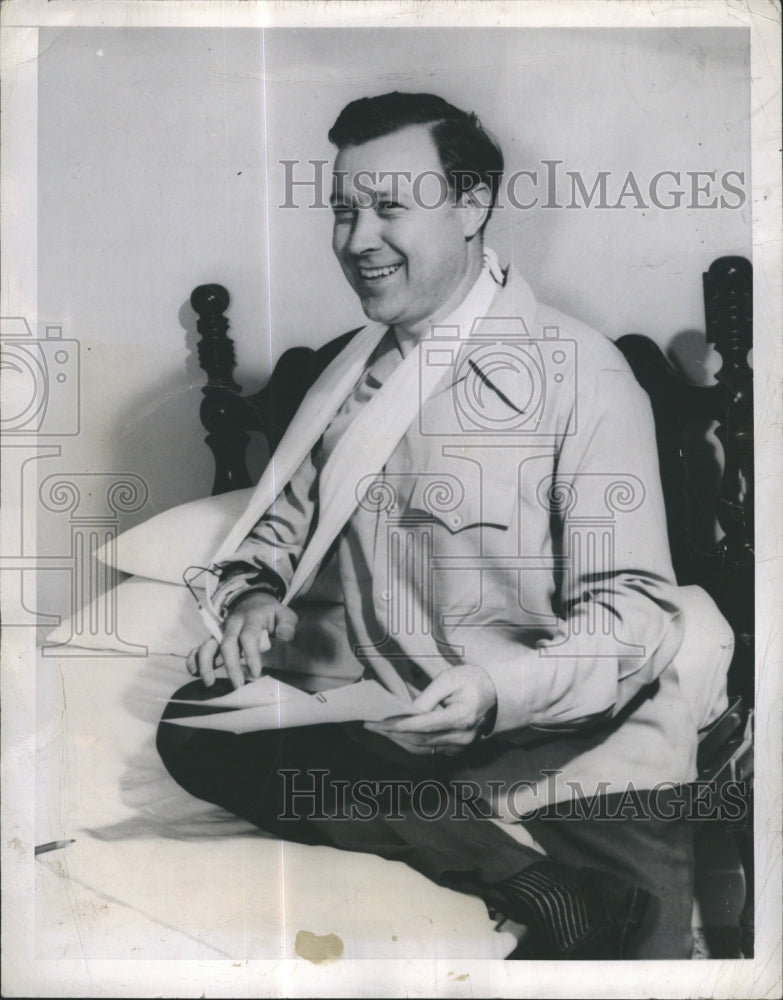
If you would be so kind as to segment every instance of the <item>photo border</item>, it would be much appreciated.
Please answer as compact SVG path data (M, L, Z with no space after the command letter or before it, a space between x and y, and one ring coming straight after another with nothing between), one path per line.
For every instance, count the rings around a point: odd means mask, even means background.
M781 348L780 7L768 2L631 2L612 0L494 3L357 2L352 4L232 2L210 3L181 0L62 0L53 3L9 0L2 5L2 243L4 248L1 315L27 316L32 326L37 315L36 190L37 28L101 26L322 27L452 26L493 25L540 27L749 26L751 37L753 263L756 342L756 479L765 486L756 492L757 582L756 802L756 959L686 962L617 962L608 974L603 963L517 963L461 961L355 960L314 966L303 960L235 961L43 961L35 956L33 872L35 676L29 668L34 638L6 631L2 639L3 995L8 996L395 996L682 997L774 997L781 991L781 634L781 543L782 475ZM4 510L1 541L10 542L16 512ZM13 495L4 480L3 496Z

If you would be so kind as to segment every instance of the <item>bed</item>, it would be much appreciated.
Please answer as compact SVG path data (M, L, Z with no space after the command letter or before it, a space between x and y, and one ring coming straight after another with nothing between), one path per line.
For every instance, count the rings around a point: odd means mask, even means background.
M263 390L245 397L234 380L234 347L228 332L229 295L219 284L197 287L191 299L198 321L200 363L206 374L201 415L215 463L213 496L174 508L118 536L118 511L133 509L134 484L106 486L115 514L100 525L79 523L74 499L56 481L43 484L42 497L73 518L75 575L94 600L75 599L72 612L40 649L37 680L37 843L44 848L36 857L36 947L41 958L333 958L503 958L515 947L517 930L476 900L439 887L401 864L324 848L282 843L185 793L168 777L154 750L155 727L167 697L186 679L183 657L203 633L195 602L181 579L184 566L205 566L250 494L246 449L250 434L261 433L271 454L302 396L342 343L317 350L293 348L284 353ZM678 377L654 343L634 334L617 341L653 402L672 549L677 575L696 611L708 593L720 610L711 664L697 641L681 652L695 663L693 674L721 678L731 661L726 704L700 735L699 775L714 782L743 781L749 792L752 775L753 663L753 474L750 263L737 257L717 259L704 276L706 335L724 361L714 386L694 387ZM705 942L701 955L753 955L752 828L747 819L720 835L736 845L741 864L723 872L735 899L722 915L723 942ZM346 683L352 677L320 679L316 662L307 683ZM704 887L714 886L714 869L705 866Z

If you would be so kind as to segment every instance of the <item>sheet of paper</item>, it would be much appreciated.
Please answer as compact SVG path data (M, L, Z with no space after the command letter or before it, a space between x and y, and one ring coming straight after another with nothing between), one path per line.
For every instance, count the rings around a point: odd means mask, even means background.
M282 701L307 701L311 696L297 688L269 676L266 675L226 694L209 699L169 699L177 703L198 705L213 708L241 709L252 707L277 704Z
M305 694L280 682L274 682L284 691L278 701L257 701L253 706L207 715L166 720L174 724L196 728L214 729L238 734L269 729L354 721L379 721L396 716L413 714L412 704L396 697L375 681L370 680L311 695ZM226 700L255 685L251 684L228 695L204 702L183 702L189 704L225 706ZM271 688L266 684L258 697L264 696ZM289 698L286 689L295 693Z

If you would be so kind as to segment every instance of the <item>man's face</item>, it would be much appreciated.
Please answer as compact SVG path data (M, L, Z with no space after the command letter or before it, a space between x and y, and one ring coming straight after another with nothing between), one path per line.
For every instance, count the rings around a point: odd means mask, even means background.
M468 268L465 210L454 206L453 193L448 189L438 151L426 125L414 125L357 146L343 148L336 157L332 199L334 215L333 249L349 282L359 296L366 315L371 319L407 330L436 313L457 289Z

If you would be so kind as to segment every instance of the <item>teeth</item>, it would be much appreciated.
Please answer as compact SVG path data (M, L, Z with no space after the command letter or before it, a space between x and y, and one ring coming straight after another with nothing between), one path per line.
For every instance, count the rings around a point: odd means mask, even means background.
M403 265L399 264L390 266L375 268L359 268L362 278L372 280L390 275L396 272Z

